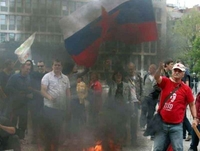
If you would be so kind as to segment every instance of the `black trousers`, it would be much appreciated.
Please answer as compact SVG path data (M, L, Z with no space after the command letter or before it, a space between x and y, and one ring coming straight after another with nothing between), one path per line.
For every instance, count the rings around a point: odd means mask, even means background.
M17 126L17 122L18 122L18 126L17 135L18 135L20 139L24 139L25 137L25 132L27 128L27 124L28 112L28 104L26 104L28 103L24 104L16 108L13 108L12 115L12 119L11 117L12 123L15 125L13 126ZM18 121L19 118L19 123Z
M50 151L53 144L54 150L54 151L58 151L59 143L60 134L62 125L63 124L64 116L64 111L58 110L59 109L50 108L45 106L44 108L43 115L43 122L42 127L44 134L44 141L45 151Z

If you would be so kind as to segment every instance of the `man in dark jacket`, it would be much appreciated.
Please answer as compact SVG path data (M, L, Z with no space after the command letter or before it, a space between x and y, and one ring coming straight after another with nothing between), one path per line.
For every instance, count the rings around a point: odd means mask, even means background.
M6 86L6 91L10 96L10 97L12 104L12 120L15 127L17 124L18 118L19 120L18 127L19 129L18 134L20 139L24 139L25 135L25 131L27 128L27 124L28 106L28 101L32 99L33 96L31 92L28 88L30 87L31 83L29 74L30 72L30 66L25 65L27 64L22 64L20 72L21 73L17 73L11 76Z

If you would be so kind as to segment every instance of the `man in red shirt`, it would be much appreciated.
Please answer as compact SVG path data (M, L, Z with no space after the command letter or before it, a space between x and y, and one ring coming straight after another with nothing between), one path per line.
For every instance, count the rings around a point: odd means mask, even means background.
M180 63L176 63L173 67L172 72L172 76L169 78L163 77L159 75L161 75L161 71L163 67L161 63L154 77L158 85L162 90L161 93L160 102L158 110L161 116L163 121L162 130L155 135L154 144L154 150L152 151L161 151L166 148L169 143L171 143L173 150L178 151L183 151L183 135L182 124L186 108L189 103L190 110L194 120L193 121L193 125L197 125L197 115L193 97L191 89L185 84L180 80L184 77L184 75L186 70L184 65ZM177 87L179 87L171 96L168 100L165 101L165 98Z

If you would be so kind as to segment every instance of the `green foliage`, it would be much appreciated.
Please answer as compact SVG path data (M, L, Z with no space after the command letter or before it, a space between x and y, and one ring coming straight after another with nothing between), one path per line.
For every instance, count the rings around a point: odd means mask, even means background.
M191 71L192 72L196 72L200 71L200 61L198 61L200 57L200 12L194 9L194 10L191 11L187 13L185 13L181 19L175 22L175 26L174 27L171 31L173 34L173 36L171 36L171 43L170 43L175 49L176 47L176 54L178 54L178 58L185 61L186 64L188 64Z
M187 38L188 40L188 44L190 44L191 45L194 40L197 36L200 36L200 34L197 27L200 26L200 12L195 10L193 10L190 12L185 14L181 19L176 22L174 30L175 33L182 35L182 36Z
M186 55L190 56L191 60L191 63L193 67L193 72L198 73L199 73L200 69L200 58L199 60L200 56L200 37L198 37L194 40L193 45L192 51L188 52L188 54Z

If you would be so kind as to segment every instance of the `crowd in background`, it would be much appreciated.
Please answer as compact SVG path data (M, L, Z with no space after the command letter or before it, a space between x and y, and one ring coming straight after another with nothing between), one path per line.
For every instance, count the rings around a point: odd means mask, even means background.
M155 64L150 64L147 73L142 78L140 73L136 72L136 67L131 61L125 66L118 65L113 71L110 67L111 63L108 59L105 64L105 69L103 73L104 84L108 85L109 90L107 95L103 98L103 85L100 79L98 72L92 72L87 68L80 72L75 64L63 64L60 60L56 59L52 62L52 71L47 71L45 67L45 63L42 61L37 62L36 70L32 61L28 60L22 65L18 71L14 71L15 63L11 60L6 60L0 73L0 125L0 129L4 130L0 133L0 147L4 149L11 148L17 151L21 150L21 144L26 143L26 135L29 131L27 127L28 113L30 113L33 134L31 143L36 143L43 147L45 151L54 151L58 150L60 144L68 143L71 139L75 143L79 141L80 135L85 128L96 131L99 127L109 133L109 137L122 147L127 145L127 141L133 146L138 146L137 138L138 128L142 130L146 129L154 114L160 98L160 90L154 77L158 68ZM198 79L195 75L193 79L188 70L186 68L185 75L182 79L184 83L194 89L194 93L197 94L197 89ZM185 116L183 122L183 139L190 142L193 131L185 111ZM161 75L170 79L173 69L174 61L170 59L164 62ZM151 137L152 141L155 137L153 134ZM186 131L188 131L188 135L186 138ZM66 74L64 71L68 71Z

